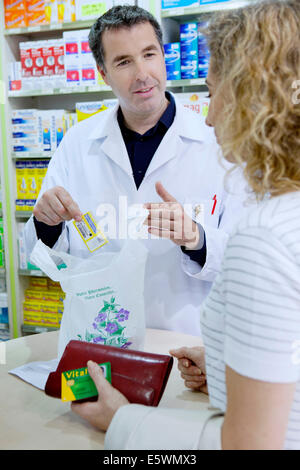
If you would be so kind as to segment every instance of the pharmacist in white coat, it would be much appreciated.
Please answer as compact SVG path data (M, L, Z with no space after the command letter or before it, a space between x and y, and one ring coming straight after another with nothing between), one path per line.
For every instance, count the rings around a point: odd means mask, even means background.
M170 94L166 93L166 75L160 26L149 13L137 7L120 6L115 7L97 20L90 34L90 43L100 71L106 83L111 86L119 101L115 108L105 111L79 123L69 130L51 160L34 212L25 229L27 253L31 252L38 237L55 250L64 250L78 257L91 256L72 223L72 219L80 220L81 214L91 211L103 227L110 224L109 243L100 250L120 251L126 237L127 211L132 204L145 204L150 210L148 239L143 240L149 252L145 276L145 306L147 327L174 330L195 335L200 334L199 307L210 290L212 282L219 271L228 236L243 211L244 183L241 174L234 173L228 178L227 191L224 179L225 169L218 162L218 148L213 134L192 111L185 108Z

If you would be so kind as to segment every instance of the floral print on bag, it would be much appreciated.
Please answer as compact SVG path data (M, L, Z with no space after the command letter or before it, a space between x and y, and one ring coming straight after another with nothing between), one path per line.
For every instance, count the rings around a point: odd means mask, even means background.
M129 318L130 312L123 308L118 308L121 306L115 303L115 297L111 297L110 302L103 300L104 305L98 313L92 324L93 329L93 333L90 333L87 329L86 331L84 341L90 342L124 348L122 349L127 349L132 343L128 341L128 337L126 337L126 324ZM77 335L80 340L84 340L81 335Z

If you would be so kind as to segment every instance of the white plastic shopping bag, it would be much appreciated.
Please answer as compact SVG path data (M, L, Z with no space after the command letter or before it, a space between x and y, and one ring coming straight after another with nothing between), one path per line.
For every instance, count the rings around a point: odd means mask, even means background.
M31 261L50 277L53 281L59 281L66 296L64 303L64 311L59 334L58 355L60 359L68 342L74 339L124 348L143 349L145 334L144 296L144 279L145 267L148 251L140 240L133 240L129 239L124 244L120 252L112 253L99 253L85 259L78 258L62 252L54 251L38 240L31 255Z

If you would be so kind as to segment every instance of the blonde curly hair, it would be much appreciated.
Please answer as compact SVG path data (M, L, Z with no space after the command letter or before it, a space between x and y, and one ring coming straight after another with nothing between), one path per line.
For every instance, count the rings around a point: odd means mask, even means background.
M216 126L224 157L243 167L245 176L258 199L262 199L265 195L276 196L292 191L300 190L300 104L295 87L299 85L300 75L300 0L264 0L240 9L219 14L213 18L204 33L207 38L211 56L211 70L218 82L217 93L221 93L224 101L224 111L217 121Z

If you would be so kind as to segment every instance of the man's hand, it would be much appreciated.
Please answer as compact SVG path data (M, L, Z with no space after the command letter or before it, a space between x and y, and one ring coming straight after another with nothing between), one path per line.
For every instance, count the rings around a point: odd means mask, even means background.
M200 391L204 393L208 393L207 389L206 380L205 353L205 349L202 347L182 347L182 348L170 350L170 354L178 359L178 368L181 373L181 376L185 382L185 387Z
M71 410L100 430L106 431L108 428L114 415L120 407L129 403L125 396L123 395L106 380L100 367L94 361L88 361L88 371L96 386L98 393L98 398L97 402L73 403L71 405Z
M158 194L164 202L162 203L148 203L143 206L149 210L149 215L144 223L149 226L148 231L153 234L162 238L170 239L176 244L191 250L196 249L199 243L200 236L197 224L185 213L183 208L179 202L170 194L165 189L161 183L156 183L156 190Z
M36 219L40 222L42 222L50 226L54 226L64 221L75 219L76 221L80 221L82 217L82 214L76 202L71 197L69 193L62 187L58 186L50 189L44 193L34 208L33 213Z

